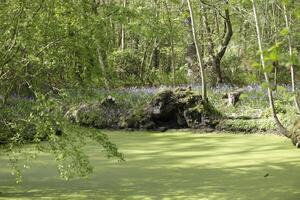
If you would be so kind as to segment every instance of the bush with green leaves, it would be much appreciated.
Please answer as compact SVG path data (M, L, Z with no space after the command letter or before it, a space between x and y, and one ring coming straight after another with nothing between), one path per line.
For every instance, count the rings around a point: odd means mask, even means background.
M125 80L131 77L138 77L139 73L139 67L141 63L140 59L136 54L134 51L127 49L129 50L118 50L109 55L108 60L109 64L112 69L116 69L117 74L120 79Z
M61 177L67 180L76 177L85 177L92 172L92 167L86 154L83 149L86 140L91 139L97 142L102 149L106 152L109 158L116 158L119 160L124 160L123 154L120 153L116 145L110 142L109 138L104 134L98 131L94 131L87 133L77 127L72 125L65 121L61 114L62 110L62 102L63 98L57 98L39 93L35 93L37 98L34 102L27 99L9 98L5 105L0 108L0 153L5 151L5 156L8 156L13 173L16 177L16 183L22 182L22 170L30 165L30 160L35 159L37 154L41 152L53 154L57 163L58 170ZM34 155L28 152L28 148L34 148Z

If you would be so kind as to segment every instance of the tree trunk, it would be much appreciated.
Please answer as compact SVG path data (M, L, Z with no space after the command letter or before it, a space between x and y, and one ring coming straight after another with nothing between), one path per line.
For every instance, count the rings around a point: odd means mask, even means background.
M223 80L221 68L221 61L227 49L233 35L233 31L232 26L229 9L228 6L229 6L229 2L228 0L224 0L225 4L226 4L225 9L225 23L224 30L225 36L222 42L221 47L216 56L215 57L216 61L215 62L215 67L217 75L217 83L223 83L224 80Z
M153 59L153 66L155 69L159 69L160 63L160 54L159 43L156 39L154 44Z
M146 42L144 50L143 57L141 63L139 72L141 81L144 82L144 76L145 66L147 58L147 52L149 47L151 43L151 40L150 42Z
M103 53L101 51L100 47L97 48L98 59L99 65L101 69L104 79L104 83L106 88L110 87L109 86L106 73L106 67L105 62L103 57Z
M278 67L278 61L274 62L273 61L274 73L274 82L273 80L274 87L274 91L277 92L277 87L278 85L277 81Z
M125 34L125 26L126 25L122 24L121 29L121 50L124 51L126 47L125 44L126 46L125 39L126 35ZM127 0L123 0L123 8L125 9L127 5Z
M295 86L295 80L294 67L292 63L290 65L291 80L292 86L292 90L294 102L296 108L298 113L300 114L300 109L299 104L297 100L297 98ZM284 10L284 14L285 18L286 27L290 32L290 21L288 15L287 10L285 5L283 5ZM289 31L288 35L288 39L289 53L290 58L292 58L293 55L291 38L291 34Z
M254 15L256 28L258 45L260 53L260 58L262 67L264 71L264 75L266 83L267 83L268 87L267 91L268 93L269 104L272 111L272 115L280 133L289 138L290 138L290 134L289 133L283 126L278 118L275 107L274 102L272 91L268 74L265 70L266 66L265 65L265 61L263 52L262 41L260 30L259 23L256 6L256 1L254 0L252 0L253 12Z
M204 4L201 1L202 17L203 25L206 31L207 38L208 42L208 51L210 58L210 63L212 67L216 74L217 84L223 83L224 82L222 74L221 65L221 61L226 51L233 34L232 26L231 22L230 13L228 7L228 0L224 0L225 4L226 4L225 11L225 16L223 17L225 21L224 28L224 35L222 39L221 47L217 53L215 53L215 46L212 37L212 31L209 25L206 9ZM219 28L217 25L217 32Z
M197 57L200 70L201 75L202 89L202 95L205 101L208 101L206 87L205 72L204 74L203 62L202 57L201 57L199 48L197 38L195 26L194 21L193 11L192 6L190 0L187 0L188 5L189 9L190 16L191 22L191 26L193 38L196 50Z
M217 79L217 83L222 82L222 78L221 74L220 67L218 67L218 63L220 63L216 60L214 44L212 37L212 33L211 29L209 25L206 9L202 2L201 3L202 15L202 19L203 25L205 29L205 34L207 35L207 39L208 43L207 48L210 59L210 63L212 67L216 74Z
M169 26L171 34L170 38L171 52L171 64L172 76L172 80L173 86L175 86L176 80L176 72L175 61L176 63L175 58L176 60L175 56L174 43L174 38L172 34L173 30L173 26L171 17L171 13L168 0L165 0L165 5L167 12Z

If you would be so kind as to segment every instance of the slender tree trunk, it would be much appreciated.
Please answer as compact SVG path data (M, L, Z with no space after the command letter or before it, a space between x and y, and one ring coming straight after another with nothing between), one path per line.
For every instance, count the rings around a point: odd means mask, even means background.
M106 88L110 87L109 86L106 73L106 68L102 53L100 47L97 48L98 59L99 65L101 69L104 79L104 83Z
M197 57L200 70L201 75L202 87L202 95L205 101L208 101L206 87L206 83L204 70L202 57L201 57L198 43L195 26L193 13L193 9L190 0L187 0L188 5L189 9L190 16L191 22L191 26L193 37L194 42L196 50Z
M273 80L274 87L274 91L277 92L277 88L278 82L277 84L278 80L277 82L278 70L278 62L277 61L273 63L274 71L274 82Z
M99 43L97 46L96 52L97 50L97 54L99 66L102 72L102 75L104 79L104 83L106 88L110 87L107 79L106 68L107 63L106 62L106 53L101 47ZM99 15L98 11L98 7L101 6L101 1L97 0L93 0L92 9L92 13L97 16Z
M207 48L210 59L210 62L209 62L216 74L217 80L217 82L222 82L222 77L220 67L217 66L218 64L217 60L216 60L214 43L212 37L212 33L211 29L209 25L206 8L201 1L202 19L203 24L205 31L205 33L207 37Z
M290 138L290 134L288 132L283 126L277 116L275 107L274 102L272 91L268 74L265 70L266 66L263 52L262 41L260 30L259 22L257 13L256 4L256 0L252 0L253 12L254 15L256 28L258 45L260 53L260 58L262 67L264 71L264 74L265 80L268 86L267 93L268 91L268 96L270 108L271 108L273 117L278 128L280 133Z
M126 43L125 39L126 41L125 25L123 24L122 24L121 29L121 50L124 51L126 47ZM123 8L125 9L127 5L127 0L123 0Z
M157 36L154 42L154 48L155 46L153 53L153 66L155 69L159 69L160 67L160 40ZM154 0L155 6L155 15L157 22L159 21L160 13L160 1L158 0Z
M155 46L153 53L153 65L155 69L159 69L160 65L160 55L159 42L157 39L154 43L154 48Z
M144 81L144 68L145 62L147 55L147 49L145 49L143 55L143 56L140 67L140 78L143 83Z
M197 78L196 78L198 74L194 73L197 71L194 68L195 65L194 64L195 60L197 60L196 50L193 37L193 32L191 26L192 28L191 22L191 18L190 16L186 16L184 23L188 28L188 42L186 50L186 55L185 59L187 63L188 66L187 75L188 78L190 83L194 83L195 82ZM187 3L186 0L182 0L182 6L181 10ZM201 53L203 53L203 49L204 49L203 47ZM204 44L203 42L202 44Z
M173 86L175 86L176 80L176 74L175 59L174 42L174 38L172 34L173 34L173 26L171 17L171 13L168 0L166 0L165 3L165 5L167 13L169 26L170 30L170 35L171 33L170 37L171 53L171 64L172 74L172 78Z
M140 71L139 69L140 73L138 74L140 74L140 78L143 83L144 81L144 77L145 65L147 58L147 52L149 47L151 43L151 40L150 42L146 42L144 51L143 56L140 67Z
M214 14L214 15L216 30L216 34L218 35L218 39L220 35L220 31L219 18L218 13L215 9Z
M291 80L292 86L292 90L294 102L296 108L298 113L300 114L300 109L299 104L297 100L297 98L295 86L295 80L294 67L292 63L290 65ZM290 22L286 7L287 6L283 5L284 10L284 14L285 18L286 27L290 32ZM292 44L291 39L291 34L289 31L288 38L289 53L290 59L293 55Z
M172 53L171 58L171 62L172 74L173 86L175 86L176 82L176 63L175 58L176 60L175 56L174 45L174 41L172 38L171 45L171 55Z
M156 42L154 42L152 46L152 48L150 56L148 60L147 70L151 69L152 65L153 67L153 62L154 58L155 50L157 47L156 46ZM153 39L156 41L157 39L158 38Z
M272 15L273 19L274 33L273 31L272 36L273 34L275 35L275 39L274 40L277 45L278 41L278 33L277 22L276 18L275 9L274 3L272 3ZM277 92L277 84L278 86L277 79L278 69L279 63L280 62L277 61L273 62L274 72L274 82L273 80L274 86L274 91Z

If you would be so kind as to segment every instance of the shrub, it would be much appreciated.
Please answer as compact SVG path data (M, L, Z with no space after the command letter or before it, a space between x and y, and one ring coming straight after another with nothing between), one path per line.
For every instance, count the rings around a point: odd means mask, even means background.
M111 68L116 69L116 71L120 79L125 80L131 77L137 77L139 74L139 66L141 62L139 57L136 55L134 51L130 50L122 50L124 51L119 50L118 51L114 51L108 58L108 62L109 62Z

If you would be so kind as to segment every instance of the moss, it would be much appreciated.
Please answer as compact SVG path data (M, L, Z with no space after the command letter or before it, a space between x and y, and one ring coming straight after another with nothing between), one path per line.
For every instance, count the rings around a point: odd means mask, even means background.
M189 127L192 128L198 128L204 126L210 126L216 122L216 118L221 114L210 104L206 104L203 100L201 95L194 91L189 88L178 88L174 90L166 90L158 92L151 100L148 104L146 104L142 110L138 112L134 112L129 122L135 121L135 127L138 126L139 128L144 127L153 127L160 128L158 127L181 128ZM211 120L213 116L214 120Z
M210 118L217 118L215 119L222 117L222 113L217 110L215 106L211 105L213 104L209 102L203 102L202 105L203 105L203 109L204 115Z
M174 90L169 89L160 91L151 98L150 101L133 109L124 111L114 98L110 96L98 103L81 104L81 105L71 108L65 116L70 120L86 126L90 126L98 128L122 128L145 129L176 128L184 128L188 127L192 128L196 128L207 125L211 127L211 125L216 123L216 120L221 114L210 104L204 102L201 95L189 88L179 88Z
M141 122L144 116L144 110L141 108L135 109L132 113L127 116L122 116L120 120L120 127L123 128L137 128L141 125L139 125Z
M290 137L292 141L293 144L297 146L297 148L300 148L300 119L298 119L294 124L293 128L291 132Z
M97 128L118 128L121 116L121 115L124 111L115 101L114 102L112 98L106 99L108 98L101 100L101 103L86 103L70 108L68 112L65 115L66 118L73 122L78 123L81 125L85 126L89 126Z
M199 128L203 123L202 124L203 110L203 106L200 105L198 106L186 109L184 112L184 117L186 122L188 126L188 127L193 128Z

